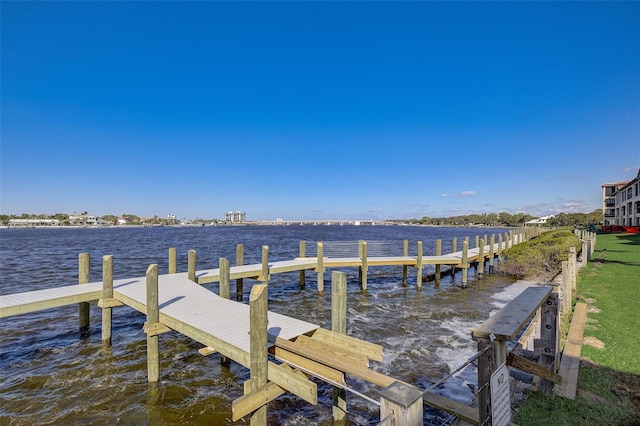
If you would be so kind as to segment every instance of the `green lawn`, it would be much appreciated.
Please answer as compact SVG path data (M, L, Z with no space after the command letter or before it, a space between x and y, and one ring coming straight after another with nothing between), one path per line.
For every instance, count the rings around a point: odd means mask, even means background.
M533 392L521 406L513 422L520 425L640 425L640 235L600 234L597 238L596 250L593 255L592 262L580 269L578 279L578 299L589 304L589 309L582 350L582 359L578 382L578 394L575 401Z

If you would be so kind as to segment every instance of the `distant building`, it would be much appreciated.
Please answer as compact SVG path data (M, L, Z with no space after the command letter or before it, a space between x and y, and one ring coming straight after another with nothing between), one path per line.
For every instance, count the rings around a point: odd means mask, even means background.
M634 180L602 184L603 196L603 225L608 226L612 225L621 226L640 226L640 169Z
M246 213L241 211L230 211L225 214L225 222L230 223L242 223L246 222Z
M34 227L55 226L60 226L59 220L55 219L9 219L8 226L12 228L30 228Z
M554 217L554 215L548 215L550 216L546 216L530 220L530 221L525 222L525 226L542 226L546 224L546 222Z

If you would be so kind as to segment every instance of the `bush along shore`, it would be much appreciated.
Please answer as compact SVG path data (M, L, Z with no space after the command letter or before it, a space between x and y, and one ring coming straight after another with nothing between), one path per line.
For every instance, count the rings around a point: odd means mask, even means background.
M640 235L624 234L599 234L597 238L597 245L589 263L585 263L578 273L576 300L587 304L587 319L583 340L578 378L576 400L567 399L553 393L547 394L530 389L524 402L520 404L513 422L522 425L640 425L640 332L640 311L637 305L640 292ZM502 272L530 279L544 280L552 270L558 271L556 263L566 259L564 254L570 246L580 247L581 241L573 238L571 231L550 231L534 239L528 244L520 245L505 253L506 260L501 266ZM567 329L568 317L562 330Z
M581 240L570 230L553 230L538 235L525 244L518 244L504 251L505 260L498 265L498 272L529 281L550 282L562 269L562 262L568 260L570 247L580 248Z

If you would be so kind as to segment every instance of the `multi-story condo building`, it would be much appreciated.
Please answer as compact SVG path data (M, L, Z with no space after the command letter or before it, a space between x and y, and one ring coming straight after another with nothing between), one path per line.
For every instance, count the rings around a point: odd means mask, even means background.
M603 194L603 225L608 226L640 226L640 169L637 176L632 181L627 181L603 184L602 186Z
M229 211L229 212L225 214L225 222L236 223L242 223L246 222L246 213L241 211Z

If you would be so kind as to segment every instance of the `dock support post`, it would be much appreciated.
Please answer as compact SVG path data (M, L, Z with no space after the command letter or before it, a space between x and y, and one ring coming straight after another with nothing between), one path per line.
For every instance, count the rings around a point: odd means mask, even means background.
M244 265L244 245L241 243L236 245L236 266L240 266ZM244 292L243 287L243 278L236 278L236 301L242 301Z
M462 255L462 286L463 288L467 286L468 278L468 242L465 238L465 241L463 242Z
M267 384L268 376L268 340L267 336L268 330L268 294L267 285L262 284L252 286L250 297L250 391L255 393L259 389ZM250 419L250 426L266 426L267 422L267 403L254 412Z
M102 299L113 299L113 255L105 255L103 258L103 292ZM102 341L104 345L111 346L112 330L112 307L102 307Z
M322 295L324 292L324 268L323 261L324 257L323 250L323 243L318 241L317 246L317 270L316 268L317 276L317 288L318 294Z
M479 235L476 235L475 238L475 248L481 247L480 246L480 239Z
M82 302L78 304L79 322L79 330L81 339L89 336L90 332L90 304L87 302ZM85 284L90 282L90 253L86 252L79 254L79 284Z
M221 298L230 299L230 265L228 259L224 258L219 258L219 294Z
M423 409L422 392L417 388L397 381L383 389L380 393L380 424L385 424L409 426L419 426L423 425Z
M417 288L419 291L422 287L423 265L422 254L423 256L423 245L422 241L418 241L417 244L417 256L416 267L417 271L416 278Z
M540 339L534 339L534 350L540 353L540 364L555 373L557 372L558 362L559 339L558 302L558 293L554 291L540 307ZM541 378L539 384L539 389L544 392L551 392L553 388L553 382L549 380Z
M479 247L478 267L477 272L478 278L482 278L484 274L484 270L485 256L484 252L485 244L485 238L481 239L480 238Z
M267 284L270 279L269 272L269 261L268 263L269 255L269 247L265 245L263 246L262 247L262 259L261 274L259 278L258 276L258 280L263 282L263 283Z
M332 306L331 323L332 331L341 334L346 334L347 297L346 284L346 275L342 272L332 271L332 284L331 288L332 294ZM333 387L332 395L333 397L333 425L346 425L347 401L346 389L337 387Z
M158 286L158 264L150 264L146 272L146 293L147 315L147 328L155 324L159 323L159 309ZM147 334L147 353L148 383L154 383L158 382L159 376L159 335L148 331Z
M441 265L436 263L435 268L435 279L436 285L440 285L441 273ZM442 240L437 238L436 242L435 251L435 255L437 256L441 256L442 254Z
M189 250L188 253L188 279L194 282L197 282L196 277L196 250Z
M495 235L492 234L490 238L490 242L489 265L489 274L493 274L495 270L494 266L495 256Z
M168 273L171 274L175 274L177 271L177 251L176 247L170 247L168 251Z
M498 258L498 263L500 260L500 256L502 255L503 245L503 237L502 233L499 233L498 236L498 254L497 252Z
M361 273L361 286L362 290L366 292L367 288L367 279L368 279L367 275L368 271L367 256L367 242L360 240L360 252L362 264L361 269L360 267Z
M479 421L480 424L486 424L491 414L490 388L489 384L491 376L496 369L496 358L493 350L489 349L478 358L478 365L477 369L478 373L478 399ZM481 351L492 345L491 339L478 338L477 341L478 347L478 351Z
M230 264L227 258L219 258L219 275L220 273L219 289L220 297L227 299L230 299ZM220 361L221 365L225 366L229 366L231 359L221 354Z
M453 237L452 242L452 248L451 252L454 253L458 252L457 251L457 237ZM456 271L456 267L455 265L451 265L451 273L452 281L454 280Z
M403 274L402 283L403 287L407 287L407 273L408 269L407 265L403 265ZM403 256L408 257L409 246L409 242L406 238L403 242Z
M299 273L299 284L301 289L304 289L306 286L306 270L302 269ZM305 258L306 256L306 242L307 241L301 240L299 244L299 257L301 258Z

